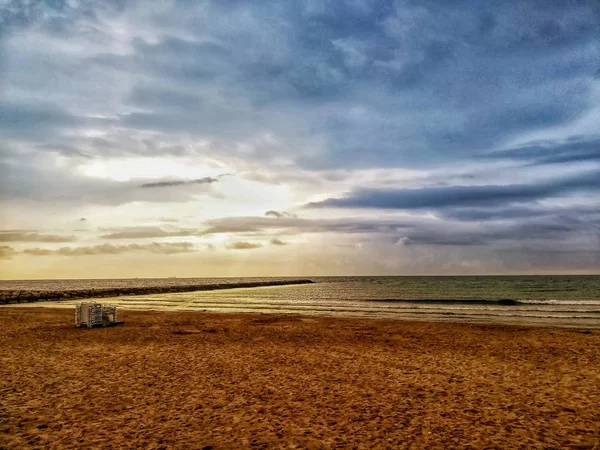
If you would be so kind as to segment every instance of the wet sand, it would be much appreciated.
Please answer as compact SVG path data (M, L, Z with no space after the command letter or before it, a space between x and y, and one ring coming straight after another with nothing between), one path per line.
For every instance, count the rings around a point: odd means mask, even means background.
M190 448L396 448L600 448L600 331L375 320L259 315L119 311L126 325L102 329L75 329L72 310L0 307L0 448Z

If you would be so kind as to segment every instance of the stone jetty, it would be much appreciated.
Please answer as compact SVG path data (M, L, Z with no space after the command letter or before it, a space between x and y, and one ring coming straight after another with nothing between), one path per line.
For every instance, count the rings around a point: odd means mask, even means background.
M44 301L55 301L77 299L124 296L129 295L141 295L199 291L204 291L241 288L248 288L291 285L306 284L310 284L314 282L307 279L296 279L292 280L257 281L251 282L184 285L133 287L100 288L90 289L46 290L0 290L0 304L7 304L22 303Z

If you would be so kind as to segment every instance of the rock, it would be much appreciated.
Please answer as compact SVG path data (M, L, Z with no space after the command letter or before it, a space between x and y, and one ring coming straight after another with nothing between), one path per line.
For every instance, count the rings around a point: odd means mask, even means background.
M512 299L502 299L498 301L498 304L503 305L516 305L518 302L516 300Z

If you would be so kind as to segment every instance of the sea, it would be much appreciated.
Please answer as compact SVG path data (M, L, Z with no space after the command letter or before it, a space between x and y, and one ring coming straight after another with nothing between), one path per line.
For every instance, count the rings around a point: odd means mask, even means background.
M231 289L103 298L99 301L130 310L184 311L277 314L290 314L308 316L323 316L459 322L487 324L533 325L600 329L600 275L554 275L550 276L374 276L352 277L308 277L314 284L251 288L235 288L236 284L251 281L281 280L281 278L202 278L53 280L0 281L0 289L56 290L151 286L230 283ZM63 301L22 304L17 306L52 307L70 308L83 300L63 300Z

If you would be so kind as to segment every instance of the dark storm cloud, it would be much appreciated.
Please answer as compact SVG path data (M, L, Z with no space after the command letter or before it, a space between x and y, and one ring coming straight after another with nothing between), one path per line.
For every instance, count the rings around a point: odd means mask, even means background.
M266 212L265 211L265 216L279 218L297 218L297 215L284 211L280 211L270 210Z
M600 219L593 223L580 224L552 217L539 220L535 219L519 222L508 221L492 223L425 223L420 227L415 227L398 233L399 237L395 240L396 245L461 246L490 246L494 248L501 248L528 245L534 248L550 249L561 247L567 247L574 251L588 248L590 244L598 241Z
M483 205L491 206L534 201L580 191L588 192L597 195L600 191L600 171L586 171L582 175L535 184L487 185L432 187L414 189L366 189L353 192L346 197L329 199L307 205L309 207L401 209L444 208L456 206Z
M30 232L14 231L8 232L4 231L0 231L0 242L33 242L56 243L72 242L76 240L75 236L66 236L56 235L40 234L36 232Z
M192 243L187 242L167 243L158 243L154 242L150 244L139 244L119 245L105 244L93 246L79 247L63 247L56 250L52 250L40 248L31 248L23 250L23 253L36 256L60 255L65 256L113 255L135 252L147 252L157 254L166 254L189 253L194 251L194 247Z
M2 82L0 113L0 202L69 202L80 205L117 205L133 201L166 202L185 201L200 193L212 195L216 183L177 179L117 181L88 178L76 170L81 162L128 156L190 156L247 171L256 181L294 185L297 177L312 171L311 196L319 185L331 198L312 207L422 210L440 219L303 220L281 211L267 212L264 217L226 218L206 223L203 233L337 233L370 234L390 244L458 246L521 244L528 238L551 248L553 239L565 245L581 246L578 235L593 243L597 224L593 203L598 193L598 173L589 172L599 163L598 110L598 75L600 67L600 6L596 0L555 1L529 0L518 3L425 0L419 3L381 0L325 2L225 2L216 0L203 2L9 2L0 12L0 75ZM356 178L353 169L414 167L439 174L435 188L427 176L413 184L399 177L394 184ZM526 179L506 170L490 181L472 175L466 187L448 175L459 165L488 164L494 172L498 161L532 168ZM136 237L166 237L180 232L166 229L139 231ZM554 138L506 148L506 142L527 142L526 136L544 136L547 129ZM119 230L106 239L133 238L135 231ZM567 196L581 207L558 206L557 198ZM328 179L327 170L348 171L342 180ZM573 167L568 178L557 179L566 163ZM332 198L345 189L351 192L346 198Z
M211 177L204 177L204 178L192 180L180 180L162 181L145 183L139 186L145 188L155 188L168 187L188 185L201 184L206 184L215 183L219 181L217 178Z
M592 206L546 206L538 204L532 204L528 205L498 206L464 207L451 207L437 210L442 216L462 221L480 221L503 220L521 220L534 218L557 217L563 217L573 221L579 221L579 218L600 218L600 208L598 205Z
M74 39L91 20L94 30L105 30L102 37L109 42L111 26L102 27L103 21L131 19L131 52L98 52L75 61L57 48L61 58L69 58L67 67L89 67L90 76L120 74L138 82L118 100L137 109L126 107L109 122L130 128L213 138L222 142L230 153L237 153L231 140L251 138L258 130L267 130L286 141L292 139L299 147L314 146L320 150L309 154L296 149L285 149L298 163L311 168L427 164L433 156L439 161L465 157L515 133L570 121L589 107L592 78L598 70L600 17L597 2L585 1L552 4L531 0L514 7L510 4L481 5L473 0L450 4L430 1L416 4L387 1L343 2L329 4L286 2L207 2L193 6L151 4L147 14L128 1L117 8L91 2L79 7L39 7L9 14L16 25L9 35L18 36L19 26L33 22L54 38ZM12 109L5 114L6 122L39 124L50 132L44 124L72 127L81 119L66 106L62 114L46 113L26 117ZM155 29L154 38L135 37L135 29ZM20 126L11 129L25 138L27 131ZM267 162L271 151L260 154ZM30 17L24 23L15 17Z
M600 162L600 135L594 136L587 136L568 139L562 142L556 142L552 141L531 143L525 146L499 151L492 152L481 157L492 160L500 160L505 159L523 161L539 164L554 164L588 162Z
M275 232L285 235L295 235L328 233L354 235L380 242L405 246L412 245L469 247L478 246L490 246L494 248L509 248L526 244L536 248L546 249L559 248L563 251L580 251L595 245L600 249L600 213L591 208L565 208L557 214L536 215L532 214L527 217L507 217L492 219L485 221L459 220L449 217L442 220L429 216L420 216L380 219L361 219L352 217L336 219L283 219L276 220L260 217L231 217L208 221L208 228L199 234L232 233L242 236L249 235L266 235Z
M279 239L273 239L270 241L271 245L279 246L283 246L288 245L288 242L283 241Z

